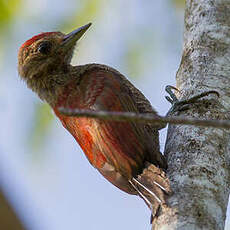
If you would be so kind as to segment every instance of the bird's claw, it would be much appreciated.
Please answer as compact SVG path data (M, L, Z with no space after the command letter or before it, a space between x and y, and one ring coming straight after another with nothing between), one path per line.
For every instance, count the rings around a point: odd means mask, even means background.
M180 92L177 88L173 86L168 85L165 87L165 91L169 94L169 96L165 96L166 100L168 100L172 105L179 101L176 96L174 92L172 91L174 90Z
M211 94L215 94L219 97L220 96L218 92L213 90L207 91L194 96L188 99L180 100L178 100L178 99L173 91L174 90L180 92L178 89L173 86L167 85L165 89L165 91L170 95L165 97L167 101L169 101L172 105L171 109L169 111L166 116L168 116L172 114L177 111L183 111L188 109L190 104L194 103L201 98L202 98Z
M169 96L165 96L166 100L169 101L169 102L172 106L170 110L168 112L166 116L168 116L172 114L176 111L181 111L187 108L184 108L188 106L183 105L183 101L178 100L178 99L173 91L181 92L177 89L177 88L173 86L168 85L165 87L165 91L169 94Z

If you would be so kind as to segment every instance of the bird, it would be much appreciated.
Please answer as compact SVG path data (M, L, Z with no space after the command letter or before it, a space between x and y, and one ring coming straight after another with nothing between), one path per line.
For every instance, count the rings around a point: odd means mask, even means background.
M22 44L18 53L18 71L20 76L26 83L28 87L38 95L40 99L48 103L63 125L77 141L92 166L96 168L107 180L120 189L127 193L140 196L151 210L154 217L163 205L166 204L166 197L170 191L169 181L166 175L167 163L165 158L160 151L159 142L159 130L165 127L165 125L133 122L111 121L94 118L69 116L63 114L59 111L59 107L71 109L85 109L93 111L109 111L124 112L149 113L157 117L159 116L145 96L122 74L113 68L105 65L95 63L75 66L70 64L74 50L79 40L91 26L91 22L67 34L60 32L44 32L34 36Z

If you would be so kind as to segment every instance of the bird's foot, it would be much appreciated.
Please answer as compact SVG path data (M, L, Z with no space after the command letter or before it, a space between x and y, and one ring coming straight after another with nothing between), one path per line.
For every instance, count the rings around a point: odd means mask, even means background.
M179 92L179 90L173 86L167 85L165 89L165 91L170 95L165 97L172 105L171 109L168 112L166 116L169 116L175 112L183 111L188 109L190 105L196 102L201 98L202 98L211 94L216 94L219 98L219 93L216 91L212 90L201 93L190 98L189 99L179 100L178 99L173 91L174 90Z

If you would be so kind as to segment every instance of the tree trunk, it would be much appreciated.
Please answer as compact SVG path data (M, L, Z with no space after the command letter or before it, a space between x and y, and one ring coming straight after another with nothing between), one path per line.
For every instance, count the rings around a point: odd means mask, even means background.
M177 126L169 125L168 134L165 151L169 166L167 173L171 183L173 194L168 200L168 207L162 208L160 215L155 221L152 229L178 230L203 229L223 230L224 226L229 194L229 185L230 179L229 175L230 167L229 155L230 150L229 131L215 128L205 128L181 125ZM178 97L184 99L208 90L215 90L220 93L220 97L210 96L195 103L187 110L173 115L178 115L197 118L218 119L229 119L230 99L230 0L187 0L186 2L183 57L176 77L177 81L177 88L181 91Z

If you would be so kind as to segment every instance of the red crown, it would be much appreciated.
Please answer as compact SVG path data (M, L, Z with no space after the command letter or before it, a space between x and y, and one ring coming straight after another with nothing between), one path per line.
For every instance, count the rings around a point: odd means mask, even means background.
M27 47L29 46L36 41L42 38L50 35L55 33L57 32L43 32L45 33L41 33L32 37L32 38L28 40L24 43L22 44L21 48Z

